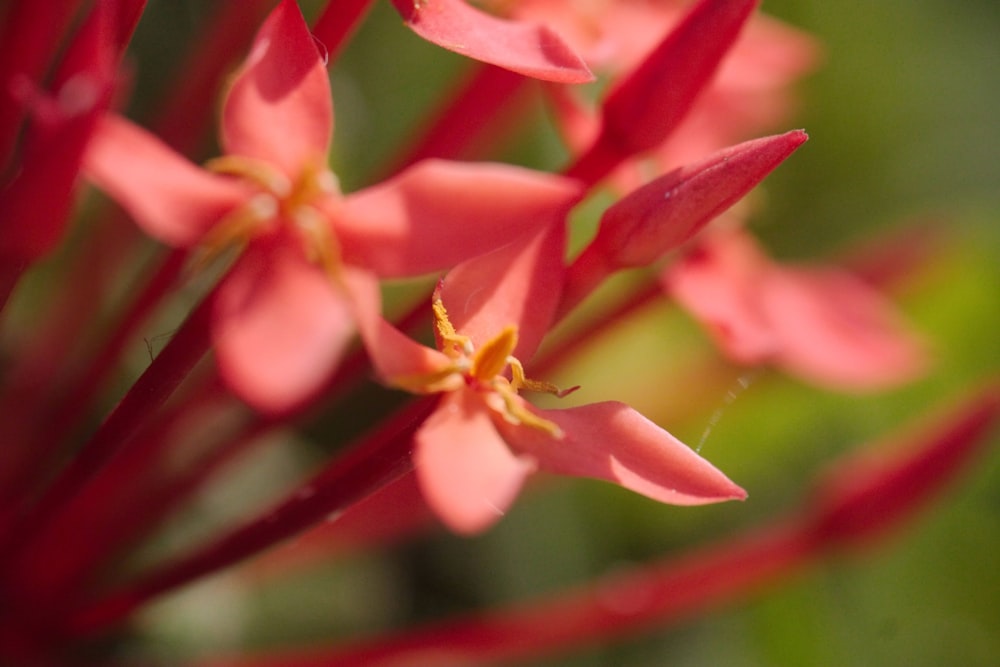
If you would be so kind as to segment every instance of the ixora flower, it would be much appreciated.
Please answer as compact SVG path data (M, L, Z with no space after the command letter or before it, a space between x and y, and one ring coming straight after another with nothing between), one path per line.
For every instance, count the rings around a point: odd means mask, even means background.
M442 279L432 299L438 350L427 348L406 337L371 311L362 317L362 333L380 375L390 384L415 393L442 394L439 405L415 435L414 461L418 481L430 507L454 530L470 534L488 527L511 505L527 475L536 470L608 480L662 502L686 506L744 498L746 493L686 445L623 403L605 402L565 409L539 409L520 396L521 391L567 395L553 385L528 378L520 359L529 359L553 321L563 275L564 230L558 225L457 266Z
M538 21L555 27L594 70L615 82L632 71L658 48L668 30L678 31L671 37L679 50L686 41L692 50L680 58L692 69L701 52L710 52L712 41L718 39L725 44L720 60L703 87L698 88L690 109L666 140L655 146L652 157L662 169L689 163L725 146L743 140L764 129L776 127L794 106L790 85L813 68L818 59L819 48L812 37L764 14L749 11L758 3L710 0L698 3L698 8L677 1L615 0L570 3L571 11L560 0L520 0L505 5L514 18ZM551 86L546 88L554 104L566 142L578 150L590 145L599 132L601 120L587 101L572 88ZM746 22L729 43L723 37L734 15ZM695 13L702 13L708 20L686 21ZM676 77L677 64L664 68ZM639 174L630 174L628 183L634 185ZM677 99L668 106L680 107Z
M151 134L121 117L109 115L101 122L84 159L88 179L120 203L147 233L166 244L191 249L201 265L236 247L243 250L213 296L212 338L221 375L238 395L258 410L277 414L294 408L321 386L354 335L352 293L377 277L404 277L442 270L504 243L531 228L561 217L580 195L579 187L570 180L502 165L423 162L385 182L350 195L342 195L326 161L333 131L333 109L325 63L295 2L284 0L269 16L256 36L248 57L237 72L223 104L220 142L226 154L201 168L190 163Z
M925 346L906 328L890 303L879 292L844 270L822 266L797 267L783 266L767 257L748 233L736 227L719 229L703 237L680 261L666 268L661 279L666 290L711 332L722 351L735 361L746 364L771 363L785 371L816 384L842 390L875 390L894 386L913 379L927 367Z

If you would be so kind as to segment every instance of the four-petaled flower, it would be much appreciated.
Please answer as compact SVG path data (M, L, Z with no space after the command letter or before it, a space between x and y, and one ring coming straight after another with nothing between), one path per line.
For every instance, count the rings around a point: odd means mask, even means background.
M372 312L361 318L362 335L385 382L415 393L442 393L439 406L416 433L414 459L418 480L429 505L451 529L471 534L490 525L511 505L527 475L537 469L563 474L609 480L662 502L690 505L745 498L745 493L689 447L624 404L605 402L565 409L541 409L530 405L519 391L541 391L565 396L555 386L527 378L521 360L530 358L550 326L559 300L563 275L564 234L562 226L557 225L456 267L440 282L433 299L438 350L433 350L410 340Z
M264 22L246 59L234 77L223 107L220 139L225 155L199 168L171 150L150 133L112 114L103 120L84 160L87 178L123 205L147 233L170 245L194 249L198 266L235 247L243 250L214 296L212 337L221 374L235 392L257 409L278 414L296 407L321 387L355 333L352 295L361 283L439 271L504 243L527 230L560 217L580 197L579 187L567 179L504 165L422 162L383 184L343 196L326 161L333 131L333 110L326 67L295 2L284 0Z

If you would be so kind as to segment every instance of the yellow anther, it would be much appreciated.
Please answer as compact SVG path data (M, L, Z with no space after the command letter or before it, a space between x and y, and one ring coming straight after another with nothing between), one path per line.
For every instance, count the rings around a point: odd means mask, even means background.
M212 159L205 163L205 167L209 170L218 173L241 177L251 182L280 199L288 197L292 192L293 186L287 176L267 162L242 156L229 155Z
M508 422L541 430L556 438L561 438L564 434L557 424L538 416L529 410L517 394L520 389L550 393L561 398L579 387L563 391L551 383L532 380L526 377L522 364L513 354L518 342L518 328L509 324L497 335L476 349L468 337L458 333L451 321L440 297L435 297L432 305L437 333L442 350L453 362L439 371L425 375L394 378L394 385L418 393L430 393L455 390L467 385L483 394L488 404ZM510 367L511 380L503 374Z
M333 280L339 280L340 254L339 246L328 219L317 210L309 206L303 206L292 212L292 218L305 243L305 248L308 260L322 267L329 277Z
M466 336L457 333L449 319L447 311L440 297L435 297L432 306L436 327L444 353L454 358L462 356L471 356L474 351L471 340Z
M198 271L205 268L219 257L230 250L242 248L266 222L274 217L279 209L277 203L271 195L260 194L252 198L226 215L206 233L201 242L194 263L194 270Z
M502 399L504 408L501 413L504 419L510 423L517 425L523 425L543 431L555 438L563 438L564 432L556 423L538 416L526 409L519 398L516 389L506 382L497 383L494 387L494 391Z
M579 385L563 390L559 389L556 385L547 382L534 380L526 377L522 364L516 358L511 357L509 361L511 369L512 379L511 384L515 390L525 389L529 391L547 393L554 395L559 398L563 398L580 388Z
M509 325L502 330L500 334L483 344L481 348L475 352L470 370L470 376L482 382L487 382L502 373L507 366L518 341L517 327Z

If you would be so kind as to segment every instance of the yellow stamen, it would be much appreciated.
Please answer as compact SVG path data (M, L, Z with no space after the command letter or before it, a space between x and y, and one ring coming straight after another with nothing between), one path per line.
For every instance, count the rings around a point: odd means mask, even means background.
M432 393L457 390L465 386L486 394L487 403L508 422L541 430L556 438L563 438L563 432L555 422L540 417L527 408L517 392L522 389L551 393L561 398L579 387L563 391L551 383L532 380L526 377L522 363L512 355L518 343L518 328L509 324L497 335L475 350L470 338L457 332L440 297L436 296L432 305L437 333L442 351L454 361L444 368L425 375L396 377L392 383L415 393ZM511 380L502 374L510 366Z
M473 346L471 340L466 336L458 334L448 317L447 310L439 297L434 299L432 306L436 326L443 350L450 357L463 356L471 356L473 352Z
M276 215L278 208L277 202L270 195L260 194L252 198L232 211L212 227L203 238L193 263L194 271L200 271L230 250L241 250L260 228L270 219Z
M284 173L265 161L243 156L228 155L207 161L206 168L214 172L238 177L261 189L260 193L225 217L206 234L201 243L200 257L196 259L195 270L201 269L226 251L235 248L241 249L272 220L282 220L289 223L302 242L307 259L320 266L333 282L340 282L340 248L329 220L314 204L317 198L335 196L339 191L338 181L322 159L308 161L293 183Z
M509 325L503 329L499 335L488 341L475 353L470 370L470 375L479 381L487 382L504 371L508 364L508 360L517 343L517 328L512 325Z
M206 169L217 173L237 176L257 185L262 189L281 199L288 197L292 191L292 184L286 176L267 162L242 156L229 155L211 159L205 163Z

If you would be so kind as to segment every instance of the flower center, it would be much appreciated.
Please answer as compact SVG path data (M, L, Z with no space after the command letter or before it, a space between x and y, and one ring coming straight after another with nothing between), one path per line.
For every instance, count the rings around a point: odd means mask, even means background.
M457 332L448 317L447 310L439 297L433 303L436 332L442 352L452 359L452 364L435 373L418 377L396 379L396 384L411 391L422 393L433 393L456 390L465 387L484 394L488 405L510 423L536 428L560 439L563 434L558 425L533 413L525 407L518 394L521 389L549 393L562 398L579 387L562 390L552 384L527 378L522 363L512 354L518 342L518 328L511 324L476 349L470 338ZM505 374L509 368L510 378Z
M198 263L203 266L233 248L242 248L256 236L275 230L277 224L285 224L302 243L308 260L321 266L332 278L336 278L340 261L340 250L329 221L315 204L319 199L339 196L339 184L335 176L320 159L307 162L294 181L268 163L257 159L240 156L224 156L209 161L205 167L213 172L235 176L253 185L259 191L219 221L205 236L200 244L201 256Z

